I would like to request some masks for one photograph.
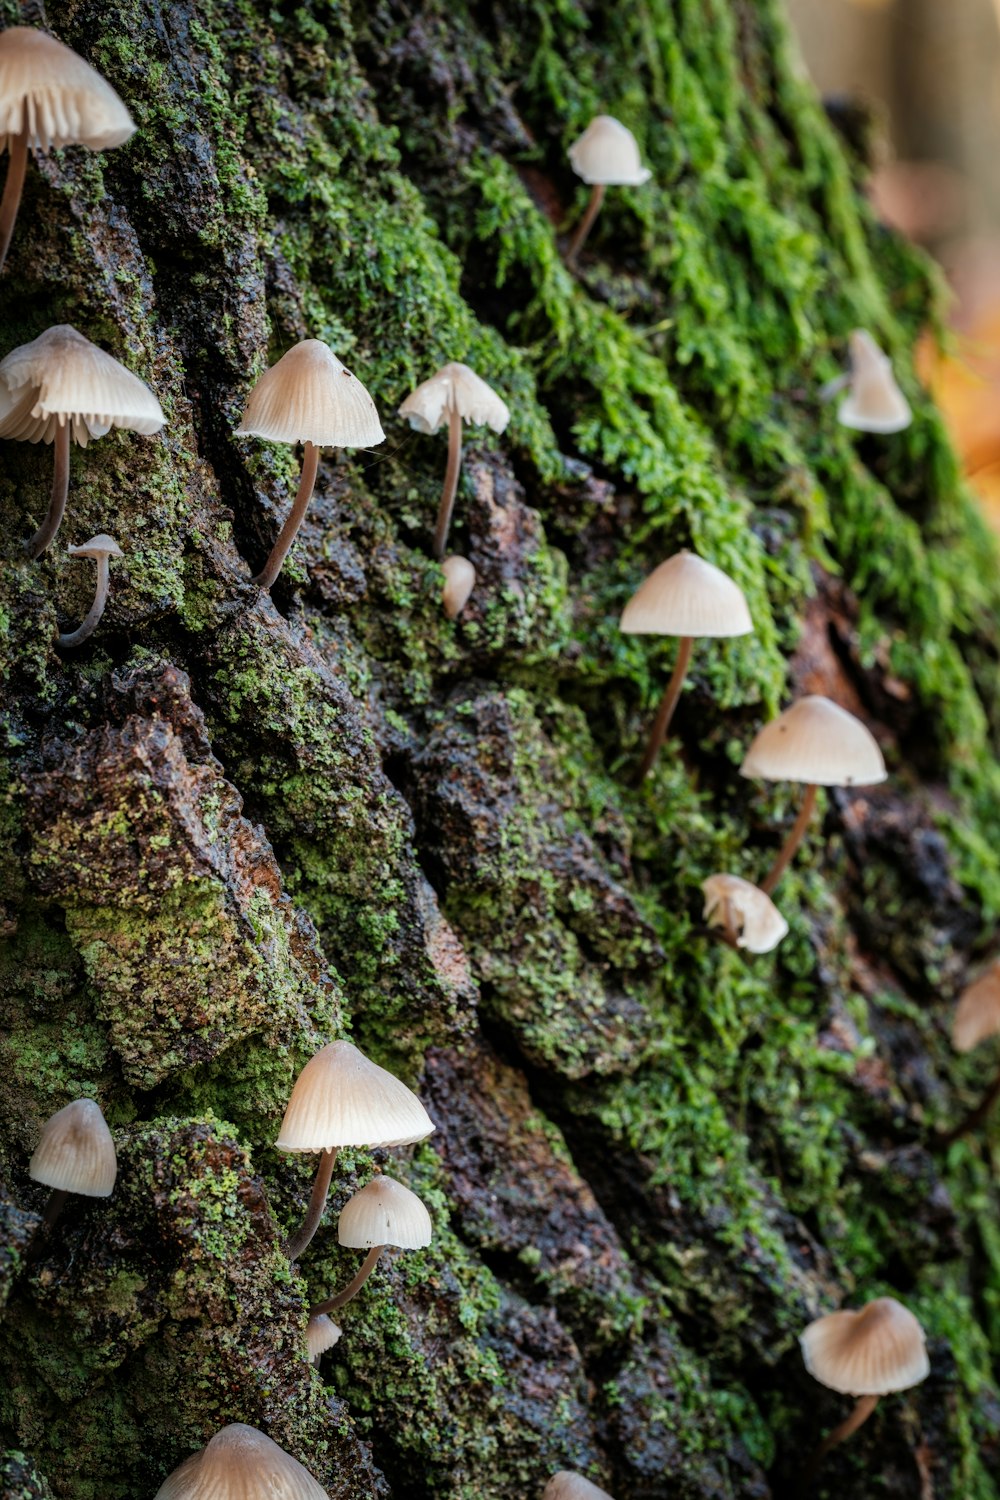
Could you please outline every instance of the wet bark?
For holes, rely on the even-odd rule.
[[[934,297],[924,263],[868,220],[859,179],[794,68],[771,0],[476,6],[58,1],[46,22],[112,80],[140,122],[134,142],[101,158],[71,150],[32,166],[0,293],[3,351],[69,321],[153,385],[169,418],[158,438],[115,432],[75,454],[60,544],[31,564],[20,546],[46,509],[46,453],[3,443],[3,768],[0,978],[0,1444],[4,1495],[151,1497],[168,1472],[229,1420],[257,1424],[306,1464],[333,1497],[536,1496],[556,1468],[585,1470],[620,1500],[779,1498],[846,1403],[807,1380],[795,1336],[819,1312],[891,1289],[927,1324],[933,1375],[919,1390],[886,1400],[849,1448],[829,1455],[817,1494],[909,1496],[998,1493],[996,1192],[988,1139],[934,1153],[935,1132],[974,1099],[991,1060],[952,1060],[946,1022],[969,965],[987,952],[1000,896],[995,777],[997,567],[909,361]],[[893,770],[886,787],[828,795],[779,897],[792,931],[777,952],[749,961],[701,935],[700,880],[721,870],[761,879],[795,813],[792,795],[738,778],[739,753],[761,721],[797,691],[824,691],[873,725]],[[272,1149],[293,1077],[318,1046],[345,1032],[422,1094],[438,1129],[421,1147],[340,1154],[325,1220],[293,1274],[280,1247],[305,1214],[313,1163]],[[232,435],[263,366],[306,335],[325,338],[373,393],[388,435],[383,449],[321,460],[314,500],[270,598],[250,585],[295,495],[297,454]],[[652,565],[690,545],[737,577],[751,600],[755,637],[699,647],[667,748],[641,789],[633,773],[676,646],[619,637],[620,607]],[[447,454],[393,416],[411,386],[449,358],[467,361],[505,396],[515,415],[502,441],[469,431],[450,544],[474,562],[478,584],[459,621],[447,621],[428,544]],[[436,1231],[429,1251],[386,1252],[317,1370],[304,1348],[306,1313],[357,1270],[336,1240],[336,1211],[380,1167],[426,1199]],[[26,1168],[44,1118],[81,1094],[99,1099],[116,1136],[120,1177],[110,1200],[72,1199],[37,1259],[27,1252],[46,1196]],[[810,394],[833,375],[861,312],[891,350],[918,417],[911,433],[856,444]],[[585,199],[564,150],[600,108],[626,117],[655,176],[644,189],[612,189],[573,276],[558,251]],[[53,650],[54,626],[89,601],[63,546],[101,530],[123,545],[101,627],[70,661]]]

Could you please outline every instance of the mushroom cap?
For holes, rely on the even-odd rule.
[[[118,146],[128,141],[137,128],[125,106],[109,83],[75,52],[41,30],[17,26],[0,32],[0,150],[9,147],[12,137],[27,132],[31,148],[40,152],[78,143],[96,151]]]
[[[378,1176],[350,1198],[341,1212],[338,1224],[338,1241],[343,1246],[360,1249],[370,1249],[376,1246],[390,1245],[405,1249],[420,1249],[430,1244],[432,1236],[431,1219],[425,1206],[416,1194],[391,1177]]]
[[[277,1149],[292,1152],[317,1152],[345,1146],[392,1146],[412,1143],[432,1133],[435,1127],[418,1098],[398,1078],[371,1061],[348,1041],[336,1041],[324,1047],[306,1064],[295,1083],[276,1143]]]
[[[92,1197],[107,1197],[112,1193],[117,1175],[117,1162],[114,1142],[99,1105],[93,1099],[83,1098],[75,1101],[60,1110],[45,1122],[28,1170],[32,1179],[59,1190]]]
[[[838,408],[838,421],[851,429],[890,435],[905,428],[913,421],[911,409],[895,379],[890,360],[865,330],[854,330],[849,339],[851,364],[849,392]]]
[[[96,535],[83,544],[67,546],[67,553],[72,556],[98,557],[103,556],[123,556],[122,551],[114,539],[104,533]]]
[[[305,1333],[307,1348],[311,1359],[315,1359],[338,1342],[343,1331],[326,1314],[317,1314],[309,1318]]]
[[[157,1492],[155,1500],[277,1500],[327,1500],[327,1493],[300,1463],[264,1434],[252,1426],[236,1423],[222,1428],[201,1451],[188,1458],[167,1477]]]
[[[620,629],[627,633],[648,633],[687,637],[733,637],[753,632],[753,624],[745,598],[739,586],[724,572],[691,552],[683,550],[660,564],[644,581],[625,606],[620,621]]]
[[[1000,963],[994,963],[988,970],[962,992],[952,1023],[952,1040],[955,1050],[962,1053],[970,1051],[981,1042],[1000,1032]]]
[[[924,1332],[915,1316],[894,1298],[877,1298],[859,1310],[840,1310],[810,1323],[799,1339],[807,1371],[822,1384],[844,1395],[883,1395],[910,1388],[925,1379],[929,1372]]]
[[[613,1500],[610,1495],[580,1474],[570,1471],[561,1471],[550,1478],[543,1492],[542,1500]]]
[[[0,361],[0,437],[51,443],[59,426],[69,421],[73,440],[85,447],[90,439],[105,435],[112,427],[126,428],[148,436],[158,431],[166,421],[156,397],[144,383],[111,356],[85,338],[70,325],[56,325],[26,345],[15,348]]]
[[[746,777],[831,786],[855,786],[876,784],[886,779],[887,773],[881,751],[871,732],[860,720],[822,695],[810,695],[800,699],[761,729],[753,741],[740,768],[740,774]]]
[[[638,145],[632,132],[613,116],[599,114],[571,146],[568,154],[573,170],[587,185],[641,185],[650,179],[651,171],[642,166]]]
[[[486,425],[498,434],[504,431],[510,419],[510,410],[498,394],[466,364],[451,361],[416,388],[399,407],[398,414],[407,418],[414,429],[426,434],[434,434],[455,410],[464,421],[476,425]]]
[[[262,375],[250,394],[237,435],[253,435],[268,440],[293,444],[307,441],[321,447],[367,448],[386,440],[374,401],[362,383],[342,363],[323,341],[307,338],[292,347]]]
[[[459,615],[470,597],[476,582],[476,571],[472,563],[465,557],[458,555],[449,555],[441,564],[445,577],[443,592],[443,603],[446,616],[453,620]]]
[[[706,879],[701,886],[705,899],[704,919],[709,926],[722,926],[737,932],[737,946],[752,953],[761,954],[773,950],[788,933],[788,924],[770,898],[763,890],[742,878],[729,874],[716,874]]]

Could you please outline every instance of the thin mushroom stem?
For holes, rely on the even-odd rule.
[[[769,873],[759,887],[767,896],[773,892],[801,843],[812,817],[816,802],[818,788],[817,784],[808,784],[806,789],[798,815]]]
[[[299,486],[294,502],[263,569],[252,581],[263,591],[269,590],[277,578],[302,522],[314,490],[318,470],[319,448],[307,439],[304,445],[303,459]]]
[[[567,252],[566,262],[569,267],[574,266],[579,253],[585,243],[603,204],[607,186],[603,184],[596,184],[592,187],[591,198],[576,230]]]
[[[362,1288],[372,1273],[385,1246],[379,1245],[371,1248],[354,1278],[341,1291],[311,1308],[308,1316],[312,1317],[329,1313],[343,1306],[354,1298]]]
[[[97,572],[95,596],[93,604],[80,626],[75,631],[57,635],[57,645],[62,648],[73,648],[80,645],[93,634],[105,610],[110,584],[110,555],[103,551],[95,556]]]
[[[306,1216],[300,1229],[285,1243],[285,1253],[290,1261],[295,1261],[310,1243],[318,1228],[324,1212],[337,1155],[336,1148],[322,1153],[314,1181]]]
[[[672,720],[689,666],[693,644],[693,637],[680,637],[675,667],[664,693],[650,736],[645,754],[636,780],[641,783],[653,767]]]
[[[462,417],[453,407],[449,413],[449,433],[447,465],[432,547],[433,555],[439,562],[444,557],[453,511],[462,460]]]
[[[25,550],[31,560],[37,559],[48,547],[58,532],[65,510],[68,495],[70,463],[71,421],[67,418],[57,426],[54,442],[54,460],[53,479],[49,509],[43,522],[36,532],[25,544]]]
[[[878,1395],[867,1395],[859,1398],[850,1416],[828,1434],[812,1453],[800,1477],[800,1490],[804,1498],[810,1494],[812,1482],[825,1456],[836,1446],[843,1442],[861,1427],[875,1409],[880,1398]]]
[[[69,1194],[67,1190],[53,1189],[47,1201],[39,1231],[39,1235],[46,1235],[52,1230],[61,1213]]]
[[[977,1129],[985,1120],[1000,1097],[1000,1070],[979,1104],[972,1110],[955,1126],[946,1132],[942,1132],[939,1139],[941,1145],[946,1146]]]
[[[2,199],[0,203],[0,272],[3,268],[15,225],[25,179],[28,153],[28,136],[25,130],[12,137],[9,146],[9,158],[7,174]]]

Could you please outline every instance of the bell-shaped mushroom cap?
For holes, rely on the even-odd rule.
[[[419,385],[401,405],[398,414],[407,418],[414,429],[426,434],[435,434],[454,410],[465,421],[475,425],[486,425],[498,434],[504,431],[510,419],[509,408],[497,393],[466,364],[451,362],[442,367],[437,373]]]
[[[744,777],[832,786],[870,785],[886,780],[887,773],[881,751],[870,730],[854,716],[823,696],[811,695],[801,699],[761,729],[751,744],[740,770]]]
[[[580,1474],[570,1471],[561,1471],[550,1478],[543,1492],[542,1500],[613,1500],[610,1495]]]
[[[67,553],[72,556],[99,557],[103,555],[114,556],[122,556],[123,554],[119,546],[109,535],[101,533],[96,535],[83,544],[67,546]]]
[[[12,137],[27,132],[30,147],[42,152],[72,144],[80,144],[97,151],[115,147],[129,140],[137,128],[127,109],[107,81],[71,49],[42,31],[26,27],[12,27],[0,32],[0,151],[9,145]]]
[[[86,1196],[107,1197],[112,1193],[117,1175],[117,1162],[114,1142],[99,1105],[93,1100],[84,1098],[73,1102],[56,1113],[43,1126],[38,1144],[29,1164],[29,1175],[35,1180],[56,1189]]]
[[[338,1224],[338,1240],[341,1245],[359,1249],[369,1249],[381,1245],[391,1245],[406,1249],[419,1249],[431,1244],[432,1226],[427,1209],[418,1196],[394,1179],[379,1175],[350,1198],[341,1212]]]
[[[569,159],[575,173],[588,185],[641,185],[650,179],[651,171],[642,166],[638,145],[631,131],[615,118],[608,115],[600,115],[594,118],[583,133],[568,150]]]
[[[317,446],[364,448],[384,442],[385,438],[375,404],[368,391],[321,340],[307,339],[293,346],[260,378],[250,395],[240,427],[236,429],[238,435],[253,435],[268,440],[294,444],[308,441]]]
[[[705,897],[704,919],[709,926],[721,926],[736,934],[736,945],[752,953],[762,954],[773,950],[788,933],[788,924],[767,894],[758,887],[739,877],[728,874],[717,874],[706,879],[701,887]]]
[[[838,419],[841,424],[857,430],[883,434],[890,434],[906,428],[912,420],[912,412],[895,379],[890,361],[867,332],[857,329],[850,336],[851,371],[849,392],[838,408]]]
[[[476,571],[472,563],[465,557],[458,555],[449,555],[442,563],[445,580],[443,591],[443,601],[445,613],[449,619],[455,619],[461,612],[470,597],[476,582]]]
[[[964,990],[957,1006],[952,1025],[952,1042],[956,1050],[963,1053],[971,1050],[981,1042],[1000,1032],[1000,963],[996,963]]]
[[[732,637],[752,632],[753,626],[746,600],[739,586],[724,572],[685,549],[661,563],[644,581],[626,605],[620,620],[620,630],[629,633],[649,633],[688,637]]]
[[[883,1395],[913,1387],[930,1373],[924,1333],[916,1317],[892,1297],[877,1298],[858,1311],[841,1310],[810,1323],[799,1340],[808,1372],[822,1384],[840,1393],[854,1396]]]
[[[222,1428],[201,1451],[191,1456],[169,1475],[157,1492],[155,1500],[277,1500],[327,1500],[327,1493],[301,1464],[255,1427],[237,1423]]]
[[[165,418],[156,397],[139,378],[68,325],[56,325],[28,344],[14,349],[0,363],[0,437],[51,443],[59,426],[69,421],[73,440],[85,447],[89,439],[105,435],[112,427],[126,428],[148,436],[162,428]]]
[[[326,1314],[316,1314],[309,1319],[306,1329],[306,1342],[310,1358],[315,1359],[338,1342],[343,1331]]]
[[[348,1041],[337,1041],[322,1048],[304,1067],[293,1088],[276,1143],[278,1149],[290,1152],[317,1152],[345,1146],[392,1146],[412,1143],[429,1135],[436,1128],[418,1098],[399,1079],[374,1063]]]

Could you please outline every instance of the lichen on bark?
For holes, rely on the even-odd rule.
[[[72,661],[51,647],[55,627],[88,601],[60,546],[32,565],[19,549],[47,503],[44,456],[26,444],[4,444],[0,624],[4,797],[0,807],[0,1290],[0,1489],[4,1496],[150,1497],[169,1470],[228,1420],[260,1424],[341,1500],[386,1494],[521,1500],[561,1466],[586,1470],[621,1500],[787,1496],[800,1459],[843,1405],[804,1377],[795,1335],[818,1312],[891,1290],[918,1313],[930,1334],[931,1380],[880,1411],[824,1468],[819,1493],[988,1500],[1000,1494],[1000,1245],[994,1147],[986,1137],[934,1151],[934,1132],[986,1078],[990,1062],[951,1056],[949,1006],[1000,914],[997,556],[911,363],[915,336],[939,314],[934,272],[874,220],[863,196],[864,167],[835,136],[794,59],[779,0],[425,0],[259,7],[246,0],[53,0],[45,21],[111,79],[140,124],[133,143],[101,157],[67,149],[33,167],[0,294],[3,351],[69,321],[153,385],[169,418],[160,438],[113,433],[74,458],[66,541],[108,529],[125,547],[101,629]],[[884,789],[832,793],[780,896],[792,930],[775,954],[746,961],[701,932],[699,881],[719,869],[759,878],[793,808],[790,791],[740,781],[740,751],[761,719],[796,691],[827,691],[875,726],[893,773]],[[278,1249],[308,1196],[309,1166],[272,1149],[295,1071],[321,1042],[345,1032],[423,1093],[439,1130],[417,1149],[342,1155],[326,1225],[294,1272]],[[295,454],[232,436],[249,389],[267,363],[303,336],[324,337],[374,394],[389,436],[384,448],[321,462],[315,499],[271,600],[249,590],[295,489]],[[748,593],[756,635],[697,653],[666,752],[641,790],[632,775],[674,648],[618,633],[619,608],[652,564],[686,545],[728,570]],[[409,388],[450,358],[472,364],[511,405],[509,432],[469,444],[452,541],[476,565],[477,589],[457,622],[445,619],[429,543],[441,480],[442,448],[394,419]],[[428,1251],[386,1256],[317,1371],[302,1342],[307,1308],[357,1268],[332,1227],[348,1193],[386,1165],[430,1204],[436,1236]],[[99,1098],[120,1146],[120,1181],[110,1201],[72,1202],[41,1256],[26,1253],[45,1194],[25,1170],[43,1118],[80,1094]],[[916,414],[911,430],[885,441],[847,435],[815,397],[859,323],[885,343]],[[575,277],[562,264],[557,237],[583,205],[565,147],[603,109],[634,130],[653,181],[610,194]],[[4,23],[40,17],[0,0]]]

